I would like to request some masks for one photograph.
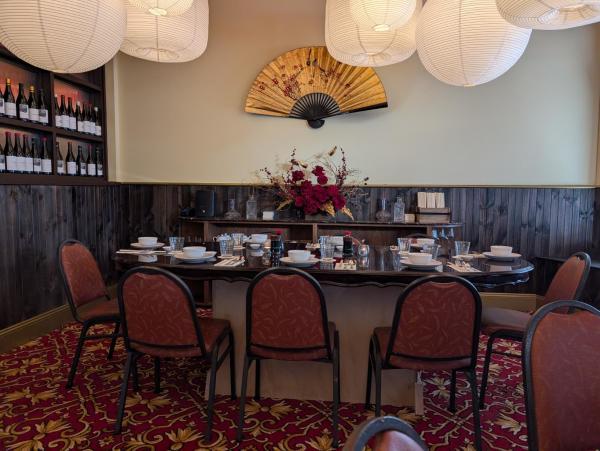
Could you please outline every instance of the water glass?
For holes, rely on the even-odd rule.
[[[222,257],[228,257],[233,255],[234,240],[232,239],[220,239],[219,242],[220,253]]]
[[[184,238],[182,237],[169,237],[169,246],[171,247],[171,251],[173,252],[182,250],[184,246]]]
[[[242,246],[244,242],[245,236],[243,233],[232,233],[231,236],[232,237],[234,242],[234,246]]]
[[[361,257],[368,257],[370,252],[370,248],[369,245],[365,244],[360,244],[358,247],[358,256]]]
[[[325,242],[327,243],[321,245],[320,250],[320,254],[322,259],[333,259],[334,257],[335,250],[335,246],[329,242]]]
[[[401,252],[408,252],[410,251],[411,239],[409,238],[398,238],[397,241],[398,251]]]
[[[437,244],[424,244],[422,248],[422,252],[431,254],[433,260],[437,259],[439,252],[441,246]]]
[[[454,245],[455,249],[455,256],[469,255],[470,246],[470,242],[468,241],[455,241]]]

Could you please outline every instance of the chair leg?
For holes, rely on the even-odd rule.
[[[210,374],[209,391],[209,395],[207,409],[207,426],[205,436],[205,440],[210,442],[212,434],[212,427],[214,408],[214,403],[216,383],[216,376],[218,361],[219,350],[219,346],[217,346],[212,353]]]
[[[247,387],[248,376],[250,363],[251,363],[248,356],[245,356],[244,361],[240,399],[239,418],[238,422],[237,437],[237,442],[241,443],[243,436],[243,429],[245,413],[245,407]]]
[[[155,385],[154,389],[154,393],[159,394],[161,389],[160,388],[160,360],[157,356],[154,359],[154,385]]]
[[[84,323],[82,327],[77,346],[75,354],[73,358],[66,386],[68,389],[72,388],[74,379],[80,358],[85,339],[90,326]]]
[[[135,358],[133,353],[128,352],[126,361],[123,372],[123,377],[120,396],[119,401],[117,417],[115,425],[114,434],[120,434],[122,429],[122,419],[123,421],[125,403],[128,386],[129,378],[131,372],[133,359]]]
[[[132,365],[132,369],[131,369],[133,377],[133,387],[135,392],[139,392],[140,390],[139,380],[138,365],[137,366],[138,361],[142,354],[138,354],[133,357]]]
[[[477,451],[481,451],[482,449],[481,427],[480,420],[480,416],[478,399],[476,371],[474,367],[473,370],[467,372],[467,374],[471,388],[472,399],[473,415],[474,430],[475,440],[475,447]]]
[[[479,400],[479,408],[483,410],[485,403],[485,398],[488,381],[490,364],[493,351],[493,345],[496,337],[492,334],[488,339],[486,350],[480,391]]]
[[[332,412],[333,422],[332,420],[333,428],[332,434],[333,436],[333,448],[337,448],[339,443],[338,438],[338,417],[340,398],[340,374],[339,341],[338,333],[336,330],[334,337],[333,364],[333,401]]]
[[[120,328],[120,322],[117,321],[115,324],[115,328],[113,333],[109,350],[107,357],[108,360],[112,360],[113,355],[116,344],[117,341]]]
[[[456,370],[452,370],[451,381],[450,395],[449,406],[449,411],[453,413],[456,411],[455,403],[456,393]]]
[[[255,362],[255,392],[254,399],[259,402],[261,395],[261,370],[260,359],[256,359]]]
[[[375,357],[375,387],[376,395],[375,416],[377,417],[381,416],[381,395],[382,375],[381,360],[377,357]]]
[[[229,350],[230,370],[230,394],[231,400],[236,400],[237,398],[236,382],[235,371],[235,353],[233,333],[230,330],[229,334],[230,352]]]
[[[372,361],[372,345],[370,344],[369,348],[368,363],[367,368],[368,366],[367,377],[366,388],[365,403],[364,407],[366,411],[371,408],[371,397],[372,375],[373,370]]]

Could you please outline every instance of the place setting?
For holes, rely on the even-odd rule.
[[[281,257],[280,260],[281,263],[288,266],[300,268],[306,268],[311,267],[315,265],[321,261],[320,259],[315,257],[309,250],[288,250],[288,257]]]
[[[490,251],[484,252],[481,254],[490,260],[501,261],[512,261],[516,259],[521,257],[521,254],[512,252],[513,250],[512,246],[496,245],[490,246]]]
[[[207,251],[205,246],[190,246],[186,247],[183,247],[182,251],[175,251],[170,254],[177,260],[181,262],[192,264],[204,263],[212,261],[215,261],[216,251]]]

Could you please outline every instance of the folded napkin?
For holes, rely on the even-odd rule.
[[[228,258],[222,260],[214,265],[215,266],[230,267],[235,267],[241,265],[245,263],[245,259],[241,258],[242,259],[234,258]]]
[[[145,255],[151,255],[162,254],[166,254],[166,251],[150,250],[143,250],[125,249],[121,249],[116,252],[118,254]]]
[[[465,266],[460,266],[454,263],[447,263],[447,266],[457,272],[481,272],[481,271],[473,267],[464,265]]]

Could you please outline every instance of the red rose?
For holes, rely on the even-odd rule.
[[[339,190],[337,186],[335,185],[330,185],[327,187],[327,191],[330,197],[332,197],[332,198],[339,195]]]
[[[341,209],[345,207],[346,203],[346,201],[344,197],[340,195],[339,195],[332,197],[332,203],[336,211]]]
[[[317,182],[321,185],[326,185],[328,182],[328,178],[324,175],[319,175],[317,178]]]
[[[300,170],[296,170],[292,172],[292,180],[293,182],[297,182],[304,179],[304,172]]]
[[[316,176],[318,177],[321,176],[325,176],[324,168],[322,166],[318,165],[313,169],[312,173]]]
[[[329,198],[327,191],[324,187],[320,185],[316,185],[313,189],[315,199],[321,204],[325,203]]]
[[[305,202],[304,198],[301,196],[296,196],[295,201],[295,206],[300,208],[304,206]]]

